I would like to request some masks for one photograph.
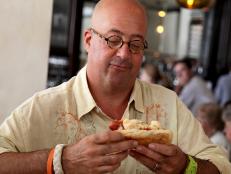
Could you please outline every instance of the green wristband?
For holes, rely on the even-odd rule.
[[[188,154],[189,162],[187,168],[185,170],[184,174],[196,174],[197,172],[197,162],[189,155]]]

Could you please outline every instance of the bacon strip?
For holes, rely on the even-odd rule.
[[[150,128],[144,128],[139,130],[148,130],[146,131],[151,130],[153,129]]]

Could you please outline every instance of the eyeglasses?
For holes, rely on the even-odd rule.
[[[130,51],[135,54],[137,54],[143,51],[143,50],[148,48],[148,45],[146,40],[143,41],[139,40],[132,40],[128,42],[123,41],[123,40],[120,36],[114,35],[107,37],[104,36],[96,31],[95,29],[91,28],[90,29],[91,31],[98,36],[106,41],[108,46],[113,49],[118,49],[122,47],[124,43],[127,43]]]

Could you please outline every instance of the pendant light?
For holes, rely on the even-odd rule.
[[[179,4],[180,6],[191,9],[199,9],[204,8],[210,6],[213,1],[214,0],[176,0]]]
[[[163,25],[159,25],[156,27],[156,31],[158,34],[162,34],[164,31],[164,26]]]

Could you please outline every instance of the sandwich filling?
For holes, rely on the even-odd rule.
[[[134,119],[128,120],[130,119],[125,119],[123,120],[114,120],[110,126],[109,126],[111,130],[116,130],[121,133],[128,139],[134,139],[138,141],[140,145],[141,144],[158,143],[166,144],[170,144],[172,140],[172,133],[170,130],[164,129],[163,129],[158,121],[151,121],[150,125],[140,120]]]

